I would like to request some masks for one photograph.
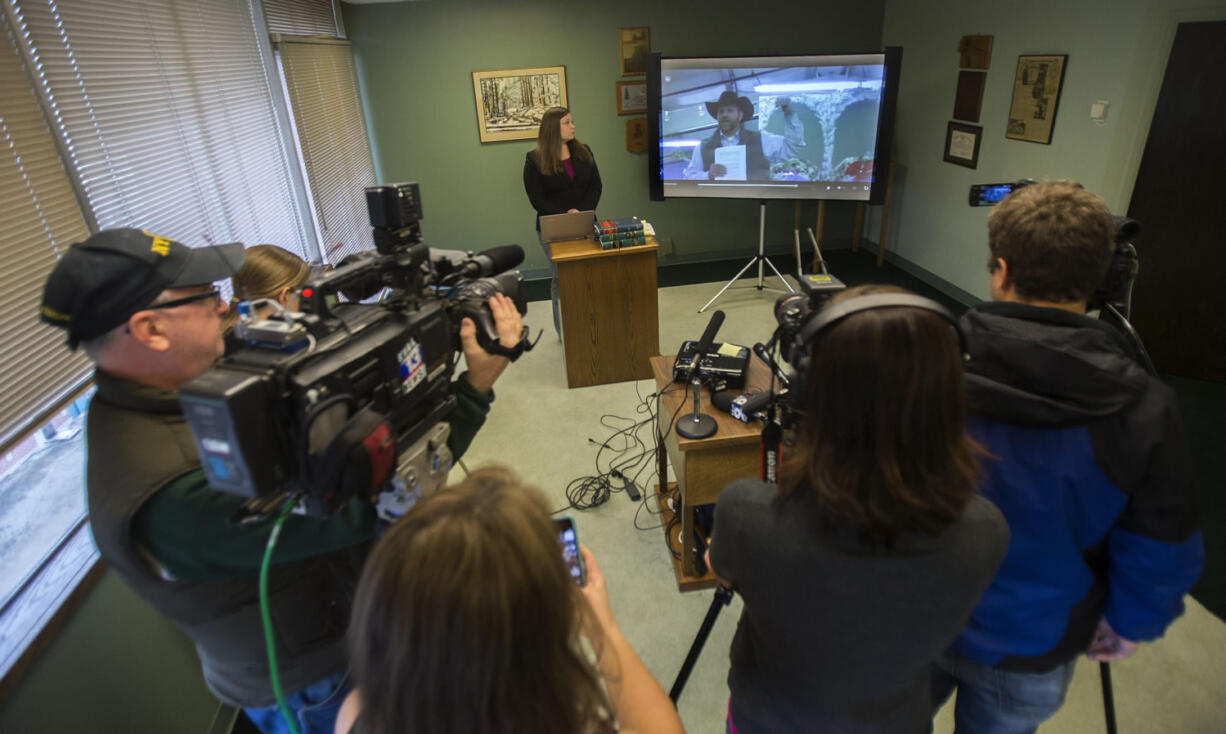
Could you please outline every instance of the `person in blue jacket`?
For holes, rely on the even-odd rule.
[[[932,685],[937,707],[957,688],[956,733],[1032,732],[1062,706],[1077,657],[1084,651],[1092,661],[1119,660],[1133,653],[1139,642],[1157,639],[1184,609],[1183,596],[1202,573],[1203,551],[1195,508],[1191,456],[1173,392],[1140,364],[1131,344],[1114,327],[1085,315],[1089,298],[1103,281],[1114,252],[1115,223],[1104,201],[1072,181],[1054,181],[1023,187],[1002,201],[988,218],[990,290],[993,300],[970,309],[960,321],[968,341],[969,432],[986,448],[980,491],[1003,512],[1012,530],[1010,546],[1002,565],[958,638],[937,665]]]

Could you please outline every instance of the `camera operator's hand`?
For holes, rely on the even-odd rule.
[[[476,337],[476,325],[471,319],[465,318],[461,320],[460,333],[461,344],[468,370],[467,379],[472,387],[482,393],[488,393],[492,388],[494,383],[509,363],[508,358],[489,354],[479,344]],[[510,348],[517,344],[522,333],[522,319],[512,299],[502,294],[494,294],[489,301],[489,305],[501,346]]]
[[[1086,652],[1086,656],[1091,660],[1099,662],[1110,662],[1124,659],[1135,653],[1139,643],[1125,639],[1112,629],[1105,618],[1100,620],[1093,640]]]

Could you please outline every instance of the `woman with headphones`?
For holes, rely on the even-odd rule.
[[[991,579],[1008,545],[1008,527],[996,507],[975,494],[980,449],[964,432],[965,399],[962,354],[955,319],[938,304],[889,286],[862,286],[837,295],[802,328],[791,359],[798,375],[791,388],[799,419],[793,442],[784,446],[778,487],[756,479],[739,480],[722,490],[708,559],[711,570],[742,595],[745,607],[732,645],[728,731],[746,734],[791,731],[928,732],[931,723],[930,666],[960,632],[980,594]]]

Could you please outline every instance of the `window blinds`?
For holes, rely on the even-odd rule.
[[[99,228],[137,226],[194,246],[232,242],[277,244],[306,257],[306,235],[289,176],[290,154],[277,125],[269,80],[258,47],[264,23],[254,24],[249,0],[162,0],[153,3],[124,0],[15,0],[18,31],[36,62],[37,81],[45,90],[52,118]]]
[[[5,264],[0,276],[0,368],[0,445],[6,450],[23,432],[59,408],[61,403],[89,378],[92,368],[81,352],[71,352],[65,347],[66,333],[41,322],[38,315],[44,281],[57,261],[57,254],[89,234],[67,175],[20,58],[9,34],[0,29],[0,200],[5,203],[0,209],[0,260]]]
[[[321,239],[320,246],[328,263],[338,263],[345,255],[373,248],[363,189],[375,183],[373,164],[359,98],[351,49],[349,42],[281,37],[276,39],[309,186],[311,190]]]
[[[329,37],[339,37],[343,35],[339,31],[332,0],[262,0],[264,15],[266,19],[268,32],[300,36],[310,36],[321,35]]]

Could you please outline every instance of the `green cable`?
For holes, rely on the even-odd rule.
[[[299,734],[298,728],[284,698],[280,683],[273,636],[273,628],[268,601],[267,580],[272,556],[281,528],[296,503],[290,499],[285,505],[272,528],[262,561],[259,578],[259,599],[271,681],[275,697],[282,715],[292,734]]]

